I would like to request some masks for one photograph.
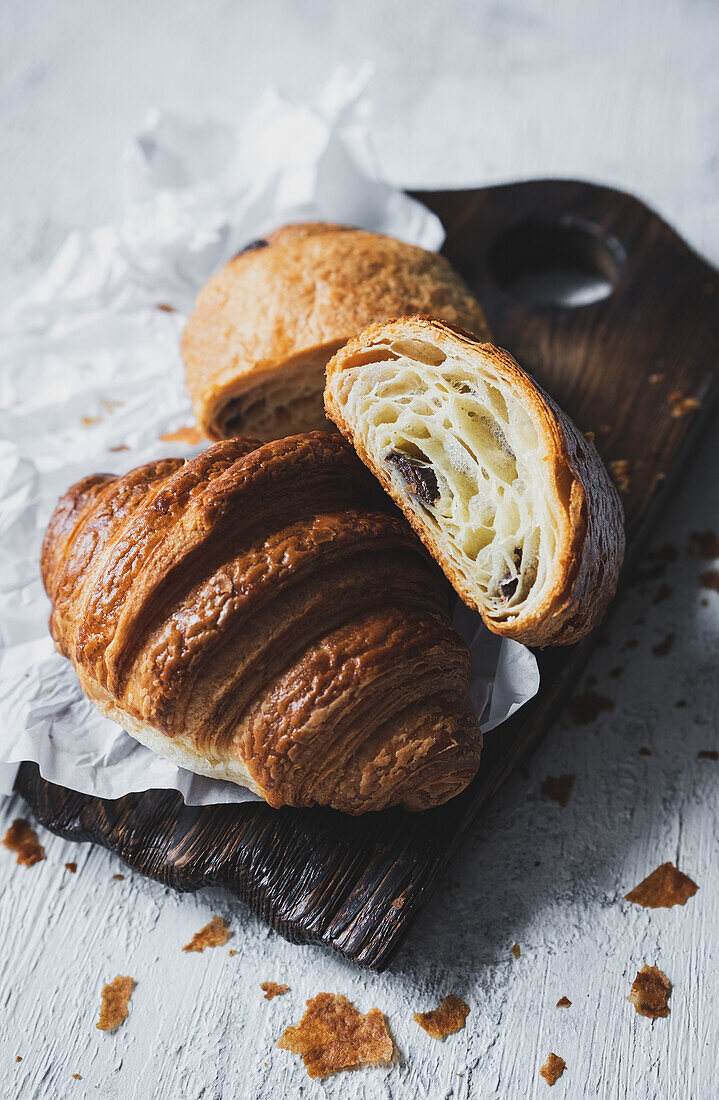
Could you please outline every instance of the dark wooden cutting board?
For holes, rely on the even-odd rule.
[[[624,498],[629,546],[628,573],[719,395],[719,273],[700,260],[661,219],[629,195],[580,182],[538,181],[476,190],[423,193],[417,195],[439,215],[448,231],[444,252],[472,286],[484,306],[496,342],[510,349],[571,415],[581,430],[594,432],[600,452],[608,463],[626,461]],[[131,868],[184,892],[213,884],[229,889],[290,941],[326,945],[367,968],[385,968],[477,813],[521,759],[537,744],[578,679],[596,638],[577,646],[538,653],[542,679],[539,695],[487,742],[478,776],[467,792],[440,808],[417,816],[396,810],[355,819],[325,809],[274,811],[264,804],[200,808],[186,808],[177,793],[154,791],[105,802],[42,781],[35,764],[22,765],[16,786],[43,825],[68,839],[98,842],[117,853]],[[563,286],[604,279],[608,295],[589,304],[567,305]]]

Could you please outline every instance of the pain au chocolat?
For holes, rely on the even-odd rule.
[[[328,364],[325,397],[326,411],[404,513],[464,601],[478,611],[491,631],[532,646],[575,643],[598,623],[615,590],[624,550],[623,514],[620,499],[594,447],[508,353],[459,330],[427,318],[413,317],[370,327],[340,350]]]
[[[97,474],[75,484],[59,502],[46,531],[41,573],[53,607],[49,626],[59,650],[73,662],[84,691],[99,710],[148,747],[190,771],[248,786],[273,806],[325,804],[354,815],[399,804],[413,811],[438,805],[464,789],[477,770],[482,736],[467,702],[469,653],[448,620],[449,586],[412,531],[339,434],[311,433],[264,444],[243,438],[217,443],[192,460],[168,459],[142,466],[123,476]]]
[[[487,331],[482,311],[467,286],[443,257],[384,235],[326,223],[288,225],[249,245],[208,282],[200,294],[181,341],[187,382],[199,428],[212,440],[246,434],[265,441],[315,429],[331,430],[323,410],[324,371],[331,354],[371,323],[414,312],[436,316],[484,335]]]

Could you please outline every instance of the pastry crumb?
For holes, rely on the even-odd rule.
[[[156,306],[157,310],[164,312],[171,313],[176,312],[175,307],[169,304],[165,303],[161,303]]]
[[[562,996],[557,1002],[556,1007],[570,1007],[572,1003],[566,996]]]
[[[608,462],[608,468],[610,475],[621,493],[626,493],[630,490],[631,462],[627,459],[621,459]]]
[[[702,588],[710,589],[719,592],[719,570],[707,570],[701,576],[700,581]]]
[[[568,701],[567,708],[571,720],[576,724],[584,725],[589,724],[596,720],[603,711],[614,711],[614,703],[610,698],[598,694],[591,690],[575,696]]]
[[[695,531],[690,534],[689,543],[689,547],[690,553],[696,549],[702,557],[710,560],[719,558],[719,536],[712,530],[707,530],[703,531]]]
[[[310,1078],[322,1077],[363,1064],[389,1063],[393,1057],[394,1045],[382,1013],[377,1007],[362,1015],[342,994],[320,993],[306,1002],[307,1007],[299,1024],[288,1027],[278,1041],[279,1048],[301,1056]]]
[[[82,1080],[82,1076],[81,1075],[77,1073],[73,1073],[72,1076],[74,1079],[78,1080]]]
[[[206,947],[213,947],[222,946],[229,940],[231,933],[222,917],[215,915],[210,922],[194,935],[191,941],[182,948],[183,952],[203,952]]]
[[[103,986],[101,994],[102,999],[100,1017],[96,1027],[102,1031],[114,1030],[122,1024],[128,1015],[128,1004],[136,983],[132,977],[117,975],[112,982]]]
[[[664,1018],[669,1015],[668,999],[671,994],[672,986],[666,976],[655,966],[644,965],[633,982],[628,1000],[634,1005],[636,1013],[650,1019]]]
[[[663,602],[672,595],[674,590],[673,586],[665,582],[661,583],[654,594],[653,603],[655,606]]]
[[[515,959],[519,959],[521,954],[520,946],[516,943],[511,947],[511,952]]]
[[[2,842],[5,847],[17,855],[16,863],[22,866],[32,866],[46,858],[44,848],[38,841],[38,837],[36,832],[25,819],[18,818],[13,821]]]
[[[563,774],[557,777],[553,776],[548,776],[541,784],[541,793],[547,797],[555,801],[562,807],[566,807],[570,798],[575,780],[575,774]]]
[[[74,874],[77,870],[77,866],[76,862],[66,862],[64,866],[69,872]]]
[[[286,984],[269,981],[260,983],[260,987],[264,992],[264,998],[269,1000],[290,990],[290,987]]]
[[[414,1013],[413,1017],[416,1023],[434,1039],[444,1039],[447,1035],[452,1034],[464,1028],[466,1018],[470,1011],[469,1006],[460,998],[452,994],[442,998],[438,1008],[427,1012],[419,1013]]]
[[[670,908],[676,905],[684,905],[688,899],[696,893],[699,887],[692,879],[677,869],[673,863],[667,862],[658,867],[626,895],[626,900],[646,908]]]
[[[181,442],[190,445],[195,445],[201,442],[205,438],[196,425],[185,425],[173,432],[161,434],[160,439],[165,442]]]
[[[674,390],[669,394],[670,412],[670,416],[676,419],[681,418],[695,411],[701,407],[701,402],[697,399],[692,397],[684,396],[683,392],[679,390]]]
[[[553,1052],[548,1055],[547,1060],[540,1070],[540,1074],[545,1080],[549,1086],[553,1086],[554,1084],[563,1073],[567,1063]]]
[[[228,954],[230,957],[234,956],[238,954],[238,951],[235,949],[229,949]]]
[[[113,880],[118,881],[123,881],[126,877],[122,874],[117,873],[112,876]]]
[[[658,644],[652,647],[652,652],[655,657],[661,658],[669,655],[673,647],[676,636],[674,632],[669,632]]]

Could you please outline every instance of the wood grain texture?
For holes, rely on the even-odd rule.
[[[447,229],[446,254],[472,285],[485,308],[496,342],[509,348],[563,406],[582,430],[594,431],[604,460],[629,462],[630,484],[625,498],[630,561],[640,555],[648,533],[717,398],[719,276],[694,255],[663,221],[631,196],[576,181],[541,181],[470,191],[421,194],[440,215]],[[225,885],[289,940],[327,945],[363,966],[380,969],[389,962],[481,807],[540,739],[580,675],[596,637],[570,650],[541,653],[541,694],[489,741],[477,780],[463,795],[432,813],[414,816],[395,811],[354,822],[328,811],[273,811],[262,805],[188,809],[177,795],[158,792],[130,796],[112,803],[70,794],[43,782],[32,765],[23,767],[17,786],[44,825],[62,835],[106,844],[131,866],[181,891],[208,885]],[[517,292],[517,275],[536,264],[539,253],[557,262],[604,272],[613,284],[613,292],[602,301],[576,308],[536,304]],[[674,393],[697,400],[701,408],[679,417],[672,415]]]

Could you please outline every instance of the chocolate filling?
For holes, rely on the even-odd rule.
[[[517,576],[503,580],[500,585],[500,590],[501,594],[505,599],[509,599],[515,593],[518,583],[519,578]]]
[[[249,242],[241,249],[236,253],[233,259],[238,257],[246,253],[264,248],[269,246],[269,242],[265,239],[254,239]]]
[[[512,576],[509,572],[500,584],[500,593],[503,598],[509,600],[516,592],[519,581],[519,571],[521,567],[523,555],[523,551],[522,547],[517,547],[514,552],[513,558],[517,574]]]
[[[440,497],[436,474],[429,465],[406,455],[394,451],[387,454],[386,461],[394,464],[412,494],[416,495],[425,505],[432,506]]]

